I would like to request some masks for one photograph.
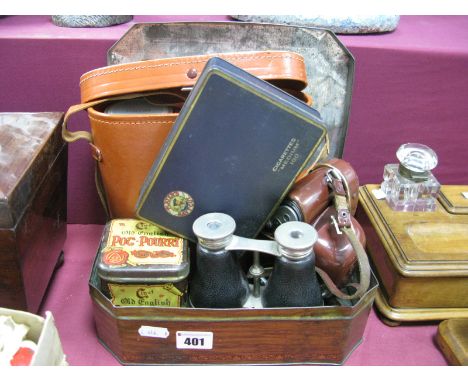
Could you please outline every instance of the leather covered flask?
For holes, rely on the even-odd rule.
[[[97,165],[96,181],[99,194],[109,218],[135,218],[135,207],[138,196],[146,176],[165,141],[191,89],[199,77],[208,60],[214,56],[223,58],[248,72],[281,88],[307,104],[312,104],[311,97],[302,91],[307,85],[305,65],[303,57],[296,53],[284,51],[254,51],[250,52],[220,53],[204,55],[158,59],[121,64],[99,68],[83,74],[80,80],[81,104],[70,107],[64,119],[62,134],[65,141],[70,142],[85,138],[90,144],[92,153]],[[67,126],[69,118],[75,113],[82,110],[87,110],[92,131],[68,131]]]
[[[249,238],[255,237],[284,198],[297,177],[326,139],[326,130],[317,111],[278,88],[219,58],[211,58],[184,105],[173,128],[143,185],[136,209],[139,217],[153,223],[170,232],[195,241],[192,225],[196,218],[207,213],[218,211],[232,216],[237,223],[237,234]]]
[[[336,216],[336,210],[332,205],[322,212],[322,214],[314,221],[313,225],[316,229],[318,233],[318,240],[314,247],[316,255],[316,263],[318,267],[326,272],[338,287],[344,287],[350,280],[353,272],[357,264],[357,258],[356,253],[348,237],[337,230],[332,221],[332,216]],[[352,226],[357,237],[362,247],[365,247],[365,234],[362,227],[355,218],[351,215]]]

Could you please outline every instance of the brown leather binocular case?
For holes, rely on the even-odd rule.
[[[220,57],[252,74],[277,86],[310,105],[312,101],[311,97],[303,92],[307,84],[307,76],[303,57],[296,53],[284,51],[258,51],[252,52],[224,53],[143,61],[104,67],[86,73],[80,78],[81,104],[70,107],[65,116],[62,131],[63,139],[69,143],[83,138],[88,141],[97,164],[96,180],[98,191],[109,218],[128,218],[135,217],[135,207],[141,187],[171,128],[186,97],[209,59],[215,56]],[[152,105],[161,106],[163,111],[156,114],[142,112],[131,114],[105,112],[111,104],[125,100],[137,99],[143,97]],[[78,131],[72,132],[67,129],[68,120],[73,114],[82,110],[88,110],[91,131]]]

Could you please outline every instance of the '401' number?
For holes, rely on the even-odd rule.
[[[187,337],[184,342],[185,345],[190,346],[204,346],[204,338],[195,338]]]
[[[193,350],[212,349],[213,347],[213,332],[185,331],[176,331],[176,345],[177,349],[189,349]]]

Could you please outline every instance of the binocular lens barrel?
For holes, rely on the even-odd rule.
[[[236,225],[234,219],[228,215],[220,213],[209,213],[198,218],[193,225],[193,230],[198,239],[196,266],[192,276],[190,287],[190,295],[191,303],[196,307],[223,308],[234,307],[242,307],[249,295],[249,288],[246,276],[239,265],[238,259],[231,250],[247,250],[267,253],[276,257],[274,268],[262,296],[262,304],[266,307],[298,307],[323,305],[320,288],[315,273],[315,258],[313,247],[318,238],[317,231],[309,224],[297,221],[281,224],[274,232],[275,241],[256,240],[234,236]]]

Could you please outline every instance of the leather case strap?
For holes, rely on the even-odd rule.
[[[304,60],[302,56],[293,52],[269,51],[259,52],[225,53],[144,61],[104,67],[90,71],[81,76],[80,83],[82,103],[70,107],[66,113],[62,127],[62,136],[65,141],[72,142],[82,139],[93,142],[92,134],[87,131],[70,132],[67,128],[68,121],[73,114],[108,102],[158,94],[161,90],[173,89],[173,92],[178,92],[181,88],[193,86],[199,74],[203,69],[207,61],[214,56],[220,57],[265,80],[272,82],[310,105],[312,101],[311,96],[300,91],[307,86],[307,77]],[[154,118],[165,118],[156,116]]]
[[[153,93],[145,93],[127,94],[119,96],[101,99],[80,104],[71,106],[65,114],[64,119],[62,125],[62,137],[65,141],[70,143],[76,141],[80,139],[84,139],[91,143],[93,142],[93,138],[91,133],[87,131],[78,131],[72,132],[67,129],[68,122],[72,115],[80,111],[86,110],[93,107],[103,104],[107,102],[120,100],[131,99],[139,97],[146,96],[159,93],[155,92]]]
[[[237,66],[262,79],[273,83],[282,88],[296,90],[303,90],[307,85],[307,76],[303,57],[297,53],[285,51],[262,51],[256,52],[219,53],[213,54],[142,61],[99,68],[83,74],[80,79],[81,97],[82,104],[98,99],[128,93],[142,92],[193,86],[208,60],[213,57],[219,57]]]
[[[342,230],[349,240],[357,256],[360,279],[360,283],[351,283],[346,286],[353,287],[356,291],[350,295],[343,292],[339,289],[326,272],[318,267],[316,267],[316,271],[332,294],[341,299],[346,300],[350,300],[362,297],[367,291],[370,285],[370,266],[367,255],[364,249],[351,228],[344,227]]]
[[[362,297],[367,291],[370,285],[371,277],[371,269],[367,255],[363,246],[357,237],[352,224],[351,218],[352,198],[350,188],[344,175],[336,168],[332,165],[328,164],[320,164],[320,166],[332,169],[332,174],[337,177],[333,181],[332,186],[334,193],[334,206],[337,212],[336,218],[332,218],[332,223],[338,231],[345,234],[356,254],[359,271],[359,283],[351,283],[346,286],[355,288],[355,292],[351,294],[343,293],[333,282],[326,272],[318,268],[317,272],[329,289],[336,297],[346,300],[350,300]]]
[[[334,205],[338,215],[333,219],[333,223],[338,231],[340,231],[346,235],[356,254],[359,271],[359,283],[349,284],[347,286],[355,288],[355,292],[350,295],[342,292],[336,286],[326,273],[318,268],[317,272],[329,289],[335,296],[344,300],[350,300],[361,297],[366,293],[369,288],[371,276],[371,271],[368,257],[366,251],[357,237],[351,222],[351,195],[349,187],[344,176],[340,175],[333,183],[334,194]],[[334,168],[335,173],[341,173],[336,168]]]

